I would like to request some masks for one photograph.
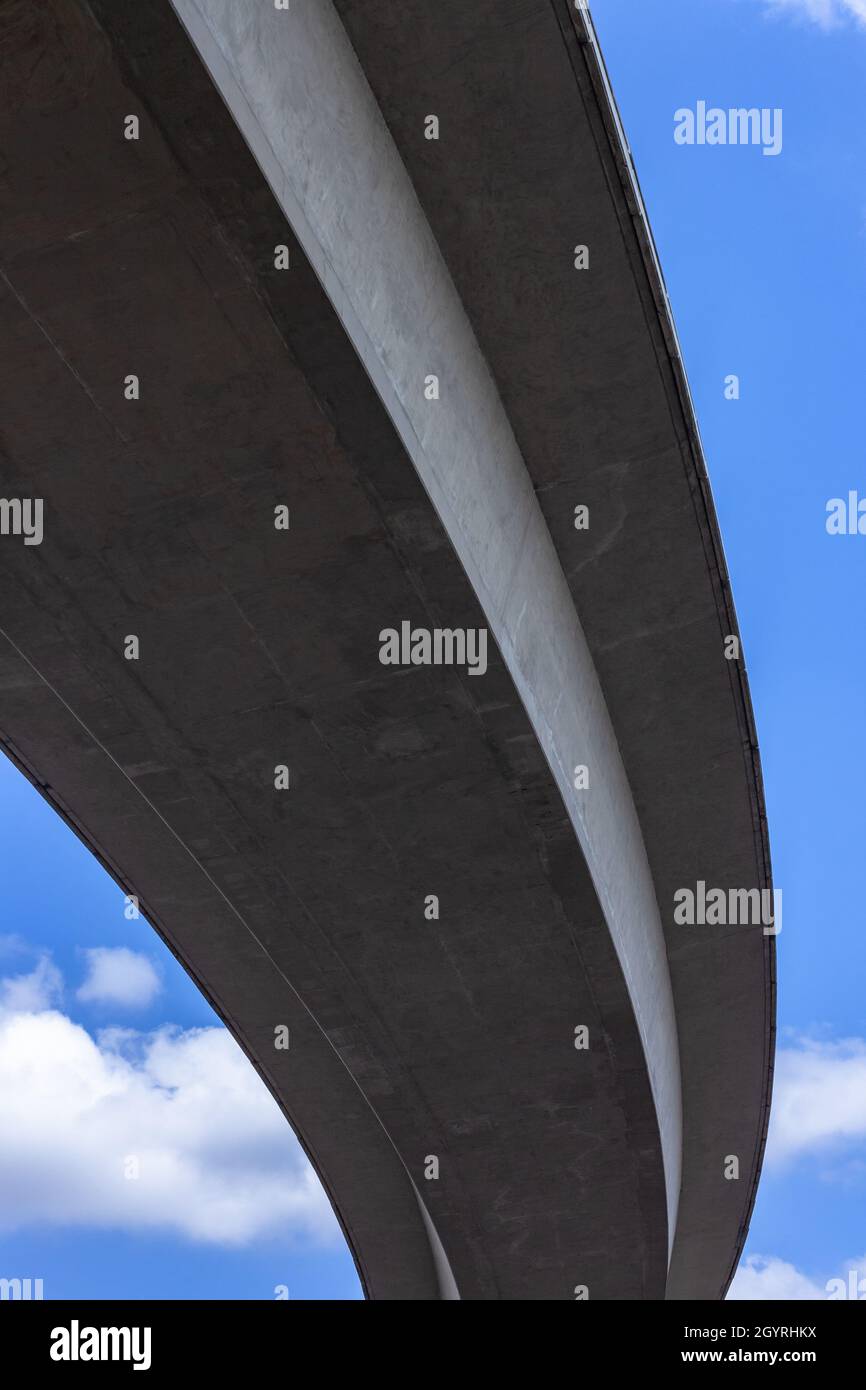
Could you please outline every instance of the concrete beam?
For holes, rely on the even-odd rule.
[[[226,0],[172,0],[177,11],[331,300],[407,451],[477,595],[569,811],[623,971],[645,1054],[661,1133],[670,1242],[675,1231],[681,1160],[681,1108],[678,1045],[663,933],[638,820],[596,672],[555,550],[501,400],[414,190],[343,27],[330,3],[299,3],[286,13],[264,5],[251,9]],[[575,790],[573,770],[577,764],[589,765],[590,792]],[[433,372],[441,382],[439,400],[425,400],[424,379]]]
[[[11,197],[0,231],[4,445],[0,489],[45,497],[47,534],[39,548],[1,540],[0,726],[5,747],[144,910],[232,1030],[298,1132],[336,1207],[371,1298],[569,1298],[582,1282],[598,1298],[720,1297],[742,1244],[760,1165],[772,1056],[773,942],[747,930],[674,928],[672,891],[700,877],[723,886],[765,886],[770,875],[754,730],[742,666],[722,660],[722,635],[737,628],[686,382],[643,209],[587,17],[561,0],[312,4],[178,2],[192,45],[167,2],[49,0],[3,32],[0,125]],[[377,662],[379,630],[405,619],[429,627],[490,627],[498,643],[482,680],[448,668],[387,669]],[[143,394],[131,409],[117,389],[124,370],[142,371]],[[574,273],[573,242],[591,242],[593,275]],[[292,763],[291,797],[273,793],[273,765]],[[273,533],[273,503],[292,505],[291,535]],[[122,660],[123,633],[140,633],[145,660]],[[274,1055],[273,1024],[288,1021],[292,1052]],[[721,1160],[739,1153],[745,1181],[725,1183]],[[423,118],[443,113],[443,140],[423,141]],[[429,891],[442,894],[441,921],[419,917]],[[574,532],[574,503],[590,504],[592,531]],[[581,1055],[567,1041],[583,1022],[595,1043]],[[290,245],[291,272],[274,271],[276,242]],[[138,143],[121,138],[128,111],[142,121]],[[590,791],[572,786],[574,764],[589,764]],[[440,1180],[423,1178],[428,1154],[440,1158]],[[428,374],[439,376],[439,400],[424,399]]]

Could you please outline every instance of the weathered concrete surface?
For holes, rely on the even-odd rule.
[[[342,27],[329,4],[296,6],[290,16],[265,7],[252,25],[248,12],[226,0],[173,0],[221,92],[261,165],[379,393],[466,571],[545,753],[581,844],[624,973],[648,1065],[659,1122],[665,1168],[669,1233],[673,1237],[680,1180],[681,1114],[677,1037],[662,929],[640,829],[604,700],[556,551],[492,379],[408,178]],[[575,790],[573,768],[583,760],[589,767],[590,789]],[[440,397],[427,401],[423,382],[431,370],[438,377]]]
[[[497,660],[482,681],[450,669],[387,670],[377,662],[379,628],[403,617],[428,625],[477,626],[483,619],[473,592],[368,380],[182,32],[167,10],[105,7],[121,56],[86,32],[92,70],[82,92],[68,54],[77,11],[60,3],[20,60],[55,71],[57,91],[5,113],[2,139],[9,172],[3,246],[3,493],[46,497],[46,540],[37,550],[6,536],[0,597],[5,634],[0,719],[10,748],[125,883],[205,989],[279,1096],[331,1192],[372,1297],[439,1297],[443,1289],[411,1183],[420,1188],[462,1298],[568,1298],[581,1281],[598,1297],[658,1297],[664,1286],[667,1238],[662,1163],[649,1078],[621,969],[569,819],[511,681]],[[273,272],[273,245],[292,242],[292,274]],[[123,115],[142,112],[142,140],[123,143]],[[292,505],[291,533],[273,531],[273,506]],[[292,767],[291,793],[273,792],[273,766]],[[123,376],[141,373],[141,401],[123,401]],[[577,1024],[588,1023],[595,1044],[582,1054],[571,1043]],[[273,1052],[276,1023],[291,1025],[291,1053]],[[441,921],[424,921],[424,894],[441,894]],[[141,637],[140,662],[122,660],[124,635]],[[425,1155],[439,1155],[440,1181],[423,1181]]]
[[[602,684],[636,802],[665,926],[680,1042],[684,1121],[683,1181],[668,1297],[719,1297],[732,1274],[747,1230],[766,1132],[774,1037],[774,944],[755,929],[676,928],[671,913],[674,890],[702,879],[723,888],[770,883],[769,852],[754,725],[743,664],[722,661],[722,636],[738,629],[700,444],[652,245],[586,15],[564,0],[480,0],[474,4],[335,0],[494,375],[563,564]],[[592,509],[589,539],[571,528],[572,506],[580,501]],[[591,273],[575,273],[570,252],[577,243],[591,246]],[[438,111],[443,125],[438,143],[422,139],[423,116]],[[741,1182],[722,1179],[725,1154],[740,1156]]]
[[[612,944],[644,873],[642,849],[619,877],[596,857],[635,842],[635,831],[575,815],[582,853],[535,728],[551,667],[528,673],[512,647],[481,681],[445,670],[390,671],[377,663],[378,629],[405,617],[428,626],[479,626],[491,596],[440,497],[438,519],[399,440],[419,464],[392,396],[383,410],[317,280],[167,5],[92,4],[104,33],[73,0],[1,8],[10,105],[3,115],[3,493],[47,498],[46,541],[36,550],[2,537],[0,725],[13,753],[132,892],[226,1019],[290,1116],[335,1201],[370,1296],[463,1298],[568,1298],[580,1282],[596,1297],[660,1297],[665,1288],[668,1235],[663,1166],[651,1026],[633,1012],[643,972]],[[685,1076],[685,1174],[669,1295],[719,1296],[745,1228],[765,1111],[769,1032],[763,938],[703,928],[686,943],[669,926],[670,884],[762,882],[760,827],[745,824],[758,785],[736,738],[749,706],[720,657],[725,614],[709,503],[695,517],[687,410],[676,425],[677,378],[610,170],[616,171],[585,67],[577,132],[546,131],[581,150],[581,205],[611,258],[600,307],[562,303],[580,276],[545,285],[551,242],[533,271],[519,241],[535,216],[525,180],[550,174],[520,143],[449,153],[450,175],[411,134],[416,111],[438,109],[422,86],[401,93],[388,63],[412,69],[400,15],[375,5],[341,10],[496,380],[483,399],[508,408],[500,433],[513,479],[525,459],[550,528],[540,531],[531,487],[521,493],[548,577],[552,535],[576,600],[632,787],[666,930]],[[512,21],[511,77],[520,76],[528,23],[546,83],[574,62],[573,35],[555,6],[510,5],[415,27],[447,76],[447,29],[464,72],[447,100],[467,100],[509,54],[502,18]],[[482,157],[505,191],[500,272],[481,264]],[[576,353],[594,333],[610,378],[590,374],[579,411],[556,332]],[[593,503],[592,551],[574,558],[571,507]],[[721,1181],[721,1157],[739,1141],[748,1173],[739,1185]],[[575,721],[603,757],[604,703]],[[563,584],[549,627],[576,647]],[[567,670],[562,692],[593,691],[592,661]],[[293,1027],[291,1054],[273,1052],[274,1023]],[[123,402],[125,372],[142,372],[142,400]],[[293,507],[289,536],[272,531],[273,505]],[[272,792],[273,765],[292,766],[292,792]],[[583,1021],[599,1045],[577,1054],[569,1038]],[[125,633],[142,635],[142,661],[121,660]],[[292,272],[273,272],[275,243],[292,245]],[[543,126],[546,86],[521,94]],[[139,111],[143,139],[124,143],[122,119]],[[423,920],[425,893],[442,895],[441,921]],[[424,1155],[440,1156],[440,1181],[423,1181]],[[529,320],[542,289],[558,301]],[[491,617],[508,636],[507,599]],[[613,806],[629,819],[625,778]],[[645,535],[632,527],[631,508],[644,508]],[[286,19],[258,6],[249,21]],[[342,314],[337,278],[323,281]],[[533,235],[550,235],[546,207]]]

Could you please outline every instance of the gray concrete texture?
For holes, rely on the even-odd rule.
[[[719,886],[766,886],[769,864],[754,730],[742,665],[724,661],[722,635],[737,630],[700,448],[660,281],[590,30],[566,3],[358,4],[180,2],[171,6],[53,0],[0,6],[2,109],[2,495],[46,498],[46,537],[38,548],[1,538],[0,728],[6,748],[129,892],[220,1013],[283,1107],[327,1187],[371,1298],[565,1299],[582,1283],[594,1298],[720,1297],[741,1249],[760,1165],[772,1063],[773,943],[756,928],[674,927],[673,890],[702,878]],[[378,632],[405,619],[424,627],[489,627],[498,642],[488,673],[380,666]],[[591,244],[592,272],[573,270],[574,242]],[[574,792],[573,763],[590,765],[590,792]],[[141,401],[123,400],[125,373],[141,374]],[[274,764],[291,766],[291,791],[273,790]],[[141,660],[122,660],[124,634],[140,635]],[[591,506],[591,531],[573,530],[575,503]],[[291,531],[273,530],[275,504],[291,506]],[[428,111],[443,121],[438,143],[422,139]],[[142,138],[124,142],[123,117],[138,113]],[[291,246],[291,271],[274,270],[275,244]],[[293,1030],[288,1054],[272,1047],[277,1023]],[[740,1156],[742,1180],[724,1181],[723,1159]],[[422,395],[427,372],[441,376],[440,401]],[[424,920],[427,893],[440,895],[441,919]],[[589,1051],[571,1045],[578,1024],[590,1026]]]

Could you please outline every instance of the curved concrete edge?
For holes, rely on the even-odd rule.
[[[726,632],[739,633],[739,628],[722,538],[719,528],[698,420],[667,288],[634,162],[587,0],[574,0],[570,14],[583,46],[598,105],[658,315],[685,424],[688,451],[693,464],[701,507],[701,523],[709,563],[714,573],[717,602]],[[765,1082],[761,1120],[749,1182],[749,1193],[732,1260],[720,1293],[724,1299],[741,1258],[755,1203],[766,1146],[772,1100],[776,1033],[776,949],[774,936],[764,936],[766,1044]],[[749,789],[756,835],[756,860],[762,868],[763,886],[772,889],[772,868],[768,826],[756,726],[744,656],[741,662],[730,663],[738,715],[749,772]],[[688,1299],[688,1281],[678,1277],[674,1251],[672,1258],[670,1298]]]
[[[430,1246],[435,1273],[438,1283],[441,1301],[460,1301],[460,1294],[447,1256],[437,1231],[426,1206],[413,1181],[412,1186],[418,1205],[424,1227]]]
[[[258,999],[263,1002],[278,996],[285,1017],[287,993],[298,1002],[297,1014],[292,1017],[293,1036],[299,1036],[306,1021],[310,1025],[306,1047],[317,1047],[330,1066],[328,1085],[332,1095],[342,1098],[344,1121],[356,1096],[349,1149],[335,1143],[338,1162],[325,1161],[296,1113],[284,1102],[288,1086],[276,1063],[269,1067],[256,1023],[233,1012],[228,1002],[209,986],[160,914],[59,795],[55,787],[44,782],[20,748],[0,730],[0,750],[54,810],[126,896],[138,898],[141,914],[193,981],[213,1012],[220,1018],[290,1123],[328,1198],[354,1261],[365,1298],[456,1301],[461,1298],[448,1259],[408,1168],[381,1119],[350,1070],[292,986],[259,943],[234,904],[229,903],[193,850],[172,828],[60,694],[2,628],[0,637],[20,667],[18,682],[29,685],[33,705],[47,704],[68,748],[84,735],[87,752],[104,758],[110,778],[136,791],[130,818],[142,843],[147,836],[157,848],[162,880],[176,893],[193,863],[201,881],[195,898],[203,916],[213,926],[224,912],[241,923],[259,959]],[[388,1204],[389,1222],[386,1238],[391,1258],[373,1271],[363,1257],[368,1243],[358,1232],[381,1221],[382,1203]],[[372,1156],[366,1179],[358,1183],[348,1210],[338,1201],[352,1175],[357,1150]]]
[[[552,541],[493,380],[402,162],[341,23],[327,1],[296,0],[289,12],[222,1],[171,0],[339,315],[409,455],[471,582],[551,767],[587,862],[627,984],[651,1083],[663,1154],[670,1254],[676,1229],[681,1166],[682,1110],[677,1030],[663,931],[639,823],[598,678]],[[571,769],[580,762],[589,766],[590,791],[575,792]],[[424,378],[431,372],[440,377],[441,400],[425,401]]]

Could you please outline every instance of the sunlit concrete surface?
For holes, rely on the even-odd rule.
[[[1,537],[0,727],[7,749],[126,888],[214,1005],[282,1104],[332,1197],[369,1297],[519,1299],[721,1297],[742,1247],[760,1166],[773,1061],[773,946],[760,929],[675,926],[673,892],[700,879],[732,888],[770,883],[756,740],[742,663],[724,660],[723,638],[737,629],[700,446],[652,244],[588,18],[562,0],[420,4],[176,0],[176,5],[58,1],[0,6],[3,90],[2,297],[3,495],[45,499],[42,544]],[[424,627],[490,629],[489,669],[476,680],[463,667],[383,667],[378,633],[405,620]],[[590,270],[574,269],[574,244],[589,245]],[[575,505],[590,507],[590,530],[574,529]],[[276,505],[290,507],[290,530],[274,529]],[[140,377],[140,399],[124,398],[127,373]],[[423,138],[428,114],[439,115],[439,140]],[[290,1027],[289,1051],[273,1047],[278,1025]],[[727,1156],[739,1156],[741,1179],[725,1180]],[[123,659],[127,635],[139,637],[139,659]],[[574,787],[574,765],[589,767],[589,788]]]

